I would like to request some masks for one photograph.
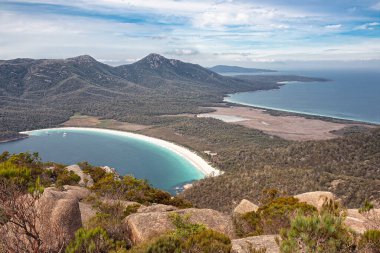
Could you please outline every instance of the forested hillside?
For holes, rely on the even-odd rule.
[[[221,101],[226,93],[240,91],[277,88],[279,81],[299,80],[311,81],[316,79],[293,76],[252,76],[224,77],[200,66],[162,57],[156,54],[152,54],[133,64],[116,67],[112,67],[101,63],[89,56],[82,56],[61,60],[43,60],[21,59],[0,62],[0,138],[8,140],[18,136],[17,131],[58,126],[67,120],[75,113],[134,123],[148,124],[152,127],[140,133],[169,140],[183,145],[197,151],[226,173],[221,177],[204,179],[184,193],[184,197],[202,207],[210,207],[222,210],[229,210],[237,199],[247,198],[254,200],[265,187],[276,187],[287,191],[291,194],[316,190],[329,190],[341,197],[347,206],[359,206],[367,198],[379,204],[380,196],[380,133],[379,129],[368,132],[358,131],[337,139],[326,141],[293,142],[265,134],[260,131],[226,123],[214,119],[186,117],[172,117],[168,114],[195,113],[206,110],[201,108]],[[203,153],[204,149],[216,152],[217,156],[209,156]]]

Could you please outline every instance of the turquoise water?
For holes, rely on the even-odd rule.
[[[198,170],[188,161],[172,151],[157,145],[142,140],[110,133],[100,133],[87,130],[71,129],[55,129],[51,130],[40,130],[33,132],[33,135],[26,139],[0,144],[0,152],[7,151],[12,153],[27,152],[38,152],[44,161],[52,161],[70,165],[83,161],[87,161],[94,165],[101,166],[107,166],[115,168],[122,175],[129,174],[142,179],[146,179],[154,186],[173,193],[177,190],[175,188],[191,181],[203,178],[203,174]]]
[[[285,74],[300,75],[311,77],[318,77],[331,80],[327,82],[291,82],[283,86],[279,89],[253,92],[247,92],[232,94],[224,100],[226,101],[265,108],[316,115],[380,124],[380,70],[329,70],[307,71],[280,72],[275,73],[281,75]]]

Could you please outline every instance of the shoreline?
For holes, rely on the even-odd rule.
[[[89,131],[99,133],[104,133],[117,135],[125,137],[137,139],[143,141],[149,142],[151,144],[159,146],[177,154],[192,164],[194,168],[201,172],[205,177],[210,177],[217,176],[223,174],[223,172],[213,167],[206,161],[196,153],[189,149],[174,143],[160,139],[140,134],[139,134],[117,130],[115,130],[100,128],[78,127],[58,127],[56,128],[52,128],[40,129],[29,131],[24,131],[19,133],[24,134],[29,134],[33,132],[41,131],[58,130],[70,130]]]
[[[4,140],[0,140],[0,144],[5,143],[12,142],[28,138],[30,136],[26,135],[28,136],[22,136],[9,139]]]
[[[231,100],[225,99],[230,97],[228,93],[223,99],[223,102],[233,105],[240,106],[245,106],[251,108],[266,110],[268,114],[275,116],[280,116],[282,115],[287,116],[287,115],[303,117],[307,119],[318,119],[329,122],[345,123],[352,124],[364,124],[369,125],[380,126],[380,122],[366,121],[356,119],[352,119],[340,117],[325,115],[314,113],[308,113],[292,110],[288,110],[279,108],[262,106]],[[238,93],[233,93],[236,94]]]

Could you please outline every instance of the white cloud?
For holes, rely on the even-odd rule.
[[[380,23],[378,22],[370,22],[372,23],[368,23],[355,27],[356,30],[373,30],[377,27],[380,26]]]
[[[337,30],[341,28],[342,28],[342,24],[334,24],[330,25],[326,25],[325,28],[331,30]]]

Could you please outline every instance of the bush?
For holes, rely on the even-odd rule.
[[[96,182],[92,188],[97,193],[102,196],[110,196],[117,199],[129,201],[133,201],[144,204],[155,203],[171,205],[181,208],[192,207],[191,203],[187,201],[177,197],[173,197],[167,192],[157,189],[153,187],[145,180],[137,179],[131,176],[125,176],[120,180],[115,180],[114,175],[108,173],[97,182]]]
[[[82,163],[78,163],[78,164],[83,171],[85,173],[89,174],[95,183],[99,182],[99,181],[107,175],[107,173],[104,169],[100,167],[96,167],[91,165],[87,162],[80,162]]]
[[[131,253],[197,253],[212,253],[216,252],[221,253],[229,253],[231,249],[231,242],[229,238],[220,233],[207,228],[203,225],[199,224],[193,224],[188,222],[189,216],[182,216],[175,214],[171,216],[173,224],[177,227],[174,232],[161,236],[146,244],[135,248],[132,248]]]
[[[83,228],[79,229],[75,234],[75,238],[73,240],[66,249],[65,253],[99,253],[108,252],[116,249],[120,247],[111,239],[109,237],[105,230],[98,227],[93,229],[87,230]]]
[[[235,227],[239,236],[252,236],[264,234],[278,234],[281,228],[289,228],[291,219],[295,217],[297,213],[301,213],[305,215],[310,215],[317,212],[316,208],[308,204],[304,203],[293,197],[274,197],[277,195],[272,195],[272,198],[266,198],[265,204],[259,207],[258,212],[250,212],[240,216],[235,217]]]
[[[380,253],[380,230],[367,230],[361,237],[359,243],[359,250],[360,250],[367,253]]]
[[[57,169],[58,176],[57,177],[56,182],[56,186],[59,187],[66,185],[75,185],[79,183],[80,179],[80,177],[72,171],[68,171],[64,169],[59,170]]]
[[[97,209],[97,214],[93,217],[87,222],[86,227],[91,228],[102,227],[113,239],[120,240],[124,240],[126,231],[122,221],[125,217],[131,214],[136,212],[140,205],[131,205],[125,208],[121,203],[117,202],[110,204],[99,202],[93,207]]]
[[[284,253],[311,252],[315,253],[336,252],[352,252],[354,249],[354,235],[343,223],[344,218],[327,213],[317,214],[310,216],[297,215],[295,219],[291,223],[291,227],[288,229],[281,230],[281,236],[280,251]]]

